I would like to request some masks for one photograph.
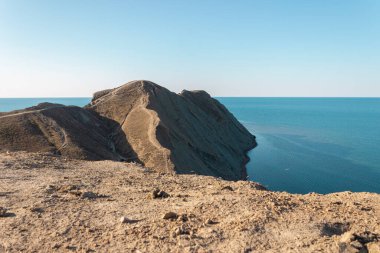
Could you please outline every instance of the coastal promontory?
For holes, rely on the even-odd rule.
[[[248,159],[246,152],[256,146],[255,138],[223,105],[204,91],[182,91],[179,95],[161,86],[149,81],[133,81],[117,88],[96,92],[90,104],[83,108],[46,103],[22,110],[0,114],[0,150],[12,151],[50,152],[72,158],[88,160],[104,160],[133,161],[160,172],[171,173],[192,173],[216,176],[231,180],[237,180],[246,178],[245,164]]]

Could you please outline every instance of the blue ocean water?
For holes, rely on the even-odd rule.
[[[359,191],[380,192],[380,99],[376,98],[217,98],[257,137],[258,147],[249,153],[251,160],[247,166],[248,173],[250,180],[259,182],[272,190],[296,193],[306,193],[310,192],[327,193],[342,191]],[[59,103],[69,105],[83,106],[89,102],[91,98],[50,98],[6,99],[0,98],[0,111],[8,111],[25,108],[43,102]]]
[[[257,137],[258,147],[249,153],[251,160],[247,166],[250,179],[261,183],[272,190],[300,193],[316,192],[321,193],[328,193],[340,191],[359,191],[380,192],[380,98],[217,98]]]

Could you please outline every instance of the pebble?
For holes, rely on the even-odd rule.
[[[39,207],[33,207],[29,210],[32,212],[39,213],[43,213],[44,211],[44,209]]]
[[[55,186],[53,185],[48,185],[45,189],[46,193],[47,193],[51,194],[57,190]]]
[[[152,197],[153,199],[162,198],[168,198],[170,195],[164,191],[163,191],[159,189],[155,189],[152,193]]]
[[[226,190],[233,191],[233,188],[230,186],[225,186],[220,190]]]
[[[209,225],[217,224],[219,222],[214,221],[211,219],[207,219],[205,223]]]
[[[130,219],[124,216],[120,218],[120,222],[123,224],[125,223],[129,223],[132,221]]]
[[[167,214],[166,212],[162,218],[167,220],[170,219],[177,219],[178,215],[176,213],[172,212],[167,212]]]
[[[349,243],[354,240],[354,236],[351,232],[348,232],[344,233],[341,237],[340,242],[345,243]]]
[[[172,233],[172,237],[176,237],[180,235],[188,235],[193,234],[193,231],[192,231],[187,227],[183,225],[182,226],[175,228]]]
[[[0,217],[5,217],[7,213],[7,209],[3,207],[0,207]]]
[[[85,192],[83,192],[81,198],[86,199],[94,199],[98,197],[98,195],[96,193],[89,191]]]
[[[179,220],[181,220],[183,222],[187,222],[189,219],[187,215],[188,214],[183,214],[179,216]]]
[[[369,243],[366,245],[368,250],[368,253],[380,253],[380,242],[372,242],[370,243]]]
[[[362,249],[363,247],[363,245],[358,241],[354,241],[350,243],[351,246],[357,249]]]

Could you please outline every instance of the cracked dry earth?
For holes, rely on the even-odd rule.
[[[205,176],[160,174],[135,164],[106,161],[92,162],[66,159],[46,154],[18,153],[0,153],[0,252],[380,252],[380,195],[371,193],[358,193],[344,192],[325,195],[315,194],[299,195],[265,190],[256,183],[243,181],[233,182]]]

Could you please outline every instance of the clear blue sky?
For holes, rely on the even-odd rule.
[[[183,89],[204,89],[216,96],[380,96],[380,0],[255,0],[240,1],[180,0],[136,0],[132,1],[88,0],[0,0],[0,97],[34,97],[89,96],[95,91],[116,86],[135,79],[148,79],[177,92]]]

